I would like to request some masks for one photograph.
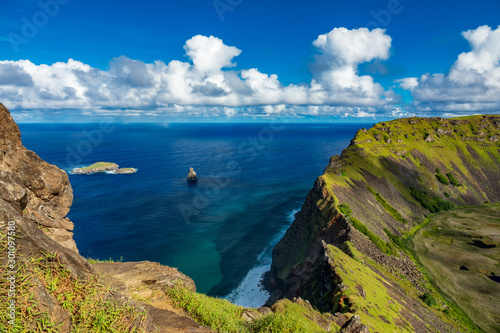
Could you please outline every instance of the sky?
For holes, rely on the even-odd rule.
[[[310,1],[214,0],[153,1],[3,0],[0,5],[0,100],[19,122],[92,122],[105,117],[128,122],[193,121],[249,121],[284,118],[296,121],[370,121],[410,116],[452,116],[500,112],[500,0],[457,1],[401,0],[314,0]]]

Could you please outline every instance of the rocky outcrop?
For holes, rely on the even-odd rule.
[[[197,182],[198,180],[197,174],[196,173],[193,168],[190,168],[189,173],[187,177],[188,182]]]
[[[118,174],[132,174],[137,172],[137,169],[135,168],[121,168],[117,170],[113,173]]]
[[[112,287],[115,291],[113,297],[120,302],[129,302],[134,299],[135,305],[147,309],[151,317],[152,327],[154,332],[170,333],[197,332],[212,332],[212,330],[197,323],[190,318],[184,313],[173,307],[165,293],[167,289],[179,284],[188,289],[194,291],[196,290],[193,280],[178,271],[177,269],[161,265],[157,263],[144,261],[146,262],[133,262],[99,263],[93,265],[95,269],[101,277],[101,281]]]
[[[341,328],[340,333],[369,333],[369,331],[367,327],[361,323],[360,317],[355,315]]]
[[[66,173],[55,166],[47,163],[39,158],[34,152],[28,150],[22,145],[20,132],[18,126],[13,120],[8,110],[0,103],[0,199],[11,205],[21,216],[30,220],[45,231],[49,237],[73,251],[78,252],[76,245],[72,237],[73,224],[67,217],[73,198],[73,192]]]
[[[74,241],[72,237],[73,223],[66,218],[73,199],[72,190],[65,172],[43,161],[34,153],[26,149],[22,145],[19,129],[6,108],[0,104],[0,231],[2,243],[8,240],[3,236],[15,234],[15,246],[9,245],[17,250],[13,254],[15,267],[7,267],[7,253],[2,253],[0,267],[3,277],[8,277],[6,267],[18,272],[16,283],[17,287],[29,278],[32,288],[30,292],[31,301],[39,305],[36,310],[40,314],[45,313],[50,320],[59,324],[61,332],[69,332],[71,326],[69,313],[40,280],[36,275],[20,278],[23,271],[32,274],[37,263],[33,259],[43,257],[57,258],[58,263],[64,266],[71,278],[77,280],[83,280],[96,273],[86,259],[79,255]],[[7,297],[2,280],[1,292],[3,301]],[[8,247],[2,247],[6,252]],[[18,289],[16,294],[22,294]]]

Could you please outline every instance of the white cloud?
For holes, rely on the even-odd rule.
[[[430,110],[448,112],[456,111],[460,112],[471,111],[496,112],[500,111],[500,26],[493,30],[487,26],[481,26],[474,30],[465,31],[461,35],[470,43],[471,51],[462,53],[458,57],[456,61],[451,67],[448,73],[425,74],[418,78],[406,78],[399,81],[401,87],[411,91],[414,98],[416,110]]]
[[[313,76],[315,80],[314,84],[318,84],[327,94],[318,96],[318,104],[325,103],[347,105],[380,105],[386,102],[380,98],[385,92],[381,85],[374,82],[372,76],[358,76],[358,64],[378,59],[385,60],[390,56],[391,37],[385,34],[385,29],[375,29],[371,31],[365,28],[350,30],[343,28],[335,28],[331,32],[319,36],[312,44],[322,53],[317,55],[313,67]]]
[[[28,60],[12,61],[0,61],[0,95],[4,104],[11,108],[19,110],[62,110],[67,109],[96,110],[105,113],[118,113],[122,110],[129,110],[128,115],[142,114],[180,113],[201,115],[220,114],[230,116],[241,114],[341,114],[338,108],[366,107],[379,107],[384,108],[397,102],[398,98],[392,91],[386,91],[369,76],[358,76],[358,64],[375,60],[384,60],[388,58],[392,39],[381,29],[369,30],[364,28],[352,30],[338,28],[319,36],[313,43],[319,52],[312,67],[313,78],[310,83],[283,85],[276,74],[261,73],[257,68],[237,70],[231,68],[237,65],[233,59],[242,53],[237,47],[225,45],[220,38],[197,35],[188,40],[183,47],[190,62],[172,60],[168,64],[162,61],[147,63],[122,56],[111,60],[108,70],[102,70],[72,59],[50,65],[36,65]]]
[[[264,112],[267,114],[279,114],[283,112],[285,110],[286,106],[287,105],[281,104],[279,105],[268,105],[264,106]]]
[[[374,59],[379,59],[386,60],[389,56],[389,52],[391,45],[391,37],[385,34],[385,30],[381,29],[375,29],[371,31],[365,28],[349,30],[345,28],[336,28],[326,34],[320,35],[312,44],[322,51],[324,55],[332,55],[325,60],[330,63],[335,63],[340,67],[347,65],[356,65],[364,62],[368,62]]]
[[[233,67],[236,65],[232,61],[233,58],[239,55],[242,51],[232,46],[226,46],[221,39],[212,36],[208,37],[200,35],[196,35],[187,41],[184,47],[187,56],[191,58],[196,69],[204,73],[209,72],[217,72],[226,67]]]
[[[407,77],[409,78],[405,78],[401,79],[395,81],[398,83],[399,83],[402,88],[406,90],[411,90],[416,88],[419,84],[419,78],[413,77]]]

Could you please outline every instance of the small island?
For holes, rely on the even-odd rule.
[[[89,166],[81,168],[75,168],[69,173],[74,174],[89,174],[100,173],[123,174],[129,174],[136,173],[138,169],[132,168],[119,168],[119,164],[108,162],[98,162]]]

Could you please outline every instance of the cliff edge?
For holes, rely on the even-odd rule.
[[[452,119],[434,118],[407,118],[375,124],[371,129],[361,129],[341,155],[332,157],[323,175],[318,178],[287,233],[274,249],[272,266],[264,281],[272,295],[268,303],[272,303],[281,298],[303,297],[324,311],[351,312],[358,315],[370,330],[413,331],[421,332],[467,330],[450,311],[445,301],[439,306],[427,306],[425,300],[438,294],[425,278],[411,249],[411,236],[426,223],[428,215],[462,206],[500,202],[500,116],[472,116]],[[366,301],[370,292],[365,289],[378,284],[381,290],[372,292],[388,294],[386,299],[373,299],[379,306],[394,310],[383,315]]]
[[[0,103],[0,181],[2,185],[0,197],[4,205],[8,204],[22,216],[29,220],[34,221],[37,225],[42,226],[47,235],[58,243],[73,251],[78,252],[76,245],[72,238],[74,225],[67,217],[73,198],[73,192],[66,173],[58,168],[45,162],[33,152],[28,150],[22,145],[20,131],[7,109]]]

